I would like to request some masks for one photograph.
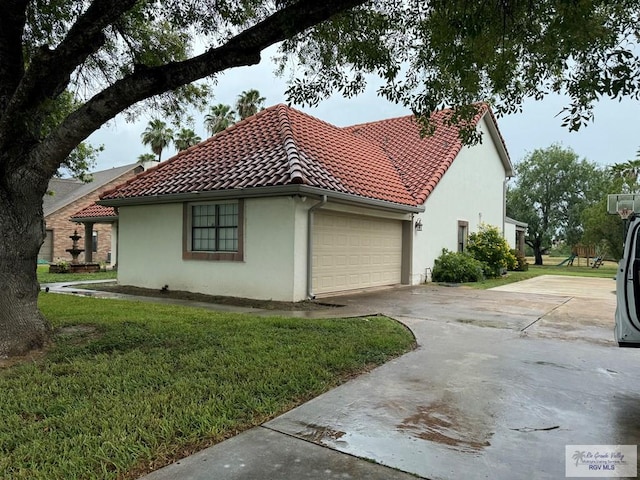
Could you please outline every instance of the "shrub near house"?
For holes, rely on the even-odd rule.
[[[497,278],[506,270],[516,270],[525,269],[510,249],[506,241],[495,226],[481,224],[479,232],[470,234],[466,252],[453,252],[443,249],[442,254],[434,263],[433,276],[434,281],[441,282],[452,282],[457,283],[476,282],[486,278]],[[527,260],[522,259],[525,265]]]
[[[512,254],[509,246],[497,227],[485,224],[481,224],[478,232],[470,233],[467,247],[469,254],[474,258],[484,264],[484,274],[486,278],[498,278],[505,270],[515,270],[518,263],[516,257]]]
[[[441,256],[435,260],[432,275],[435,282],[463,283],[470,282],[476,282],[483,279],[483,264],[467,253],[463,252],[452,252],[443,248]]]

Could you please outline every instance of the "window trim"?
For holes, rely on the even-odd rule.
[[[469,221],[464,221],[458,220],[457,224],[458,228],[457,233],[457,251],[462,252],[466,251],[468,238],[469,234]],[[460,248],[461,245],[460,238],[461,229],[464,229],[464,237],[462,240],[462,251]]]
[[[186,202],[183,205],[183,227],[182,250],[182,260],[189,260],[228,261],[244,261],[244,199],[232,200],[234,201]],[[195,205],[205,205],[230,203],[234,202],[238,204],[238,250],[235,252],[211,252],[195,251],[191,250],[191,226],[192,222],[191,215],[191,207]]]

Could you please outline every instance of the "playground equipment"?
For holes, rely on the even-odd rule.
[[[557,264],[558,267],[567,264],[567,266],[572,266],[574,259],[578,256],[575,254],[571,254],[571,255],[561,262],[562,263]]]
[[[577,258],[577,266],[580,266],[581,259],[586,259],[586,266],[592,266],[593,268],[597,268],[602,265],[603,260],[602,256],[596,255],[596,248],[592,245],[577,245],[572,248],[572,254],[556,266],[574,266],[574,262]]]

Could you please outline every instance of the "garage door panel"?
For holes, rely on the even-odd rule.
[[[375,218],[329,212],[319,212],[315,214],[313,246],[313,288],[315,293],[326,293],[400,283],[402,250],[402,223],[397,220]]]

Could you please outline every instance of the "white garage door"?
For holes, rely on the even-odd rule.
[[[314,216],[313,245],[313,293],[320,294],[378,286],[399,284],[401,281],[402,233],[402,221],[330,212],[317,212]]]

